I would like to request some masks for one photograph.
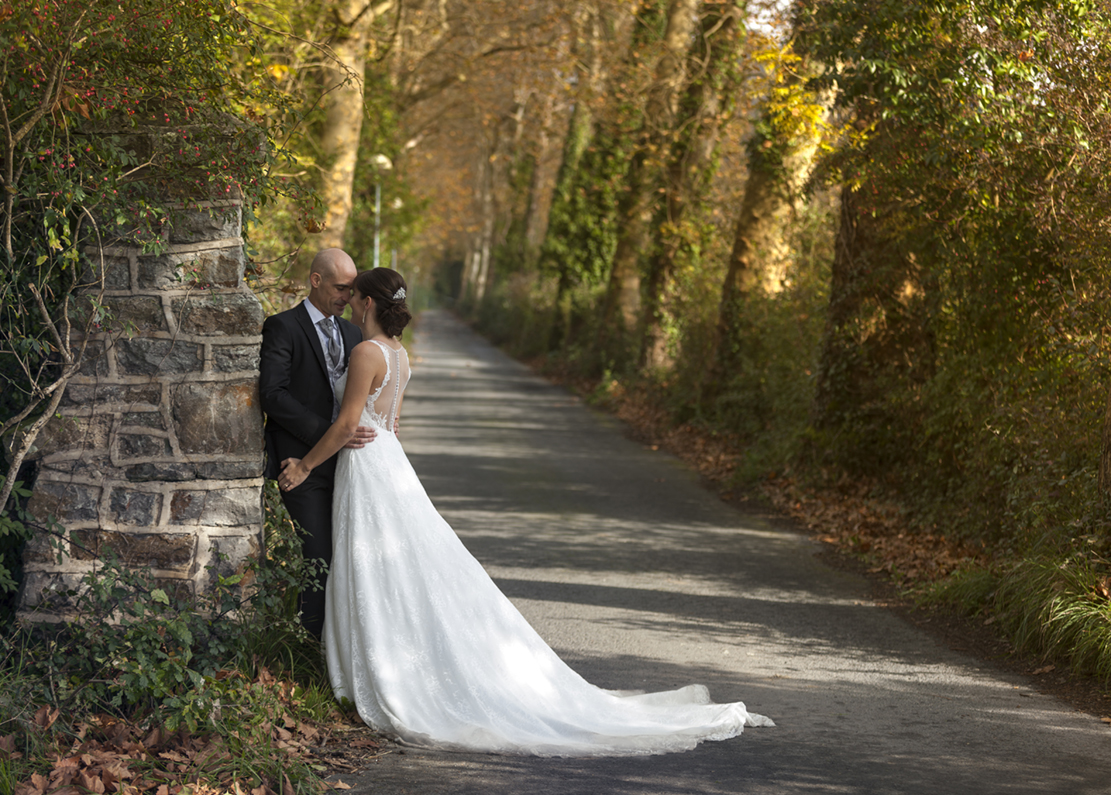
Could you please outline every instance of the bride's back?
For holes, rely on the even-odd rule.
[[[379,348],[385,360],[386,372],[381,383],[371,394],[364,409],[364,421],[393,432],[396,418],[402,395],[410,377],[410,368],[407,353],[401,344],[396,348],[381,340],[369,340]]]

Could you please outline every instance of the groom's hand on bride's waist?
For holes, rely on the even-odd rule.
[[[361,448],[373,441],[376,436],[376,430],[370,426],[359,426],[350,440],[345,445],[346,448],[355,449]]]

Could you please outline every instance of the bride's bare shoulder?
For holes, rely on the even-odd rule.
[[[365,340],[351,349],[349,364],[357,362],[365,366],[377,367],[385,362],[385,355],[381,348],[371,340]]]

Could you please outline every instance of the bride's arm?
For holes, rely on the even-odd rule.
[[[385,375],[385,359],[374,344],[360,344],[352,350],[348,367],[348,375],[342,404],[337,419],[303,459],[289,458],[282,461],[282,470],[278,479],[280,487],[287,491],[301,484],[313,469],[336,454],[355,434],[373,383]]]

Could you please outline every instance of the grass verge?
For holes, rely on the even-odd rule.
[[[11,627],[0,640],[0,795],[81,795],[88,792],[133,795],[217,795],[307,795],[321,791],[328,766],[323,751],[333,737],[350,733],[352,725],[331,696],[318,643],[306,634],[296,617],[297,592],[316,574],[316,566],[301,560],[293,527],[272,484],[266,492],[268,554],[233,573],[212,573],[214,588],[201,597],[175,595],[145,573],[108,559],[75,590],[53,594],[53,607],[64,607],[68,619],[58,623],[28,623]],[[363,747],[375,750],[377,740],[362,737]]]

